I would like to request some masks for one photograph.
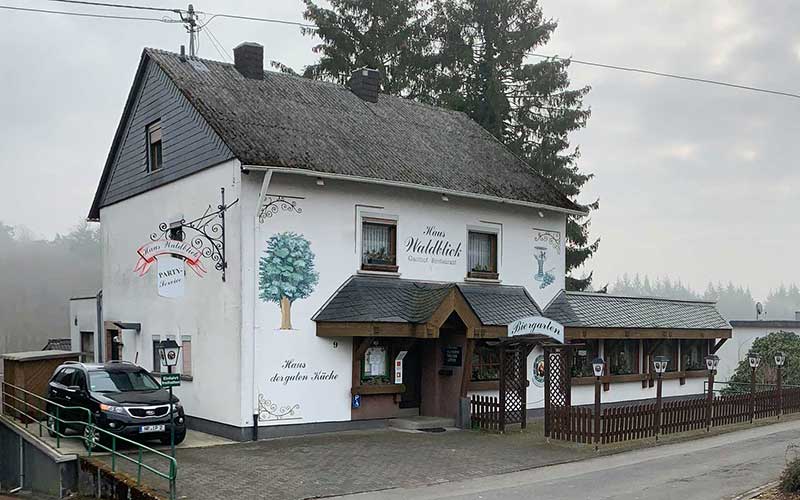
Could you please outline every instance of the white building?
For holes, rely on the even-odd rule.
[[[69,304],[70,337],[72,350],[81,352],[82,360],[88,362],[96,362],[102,360],[100,340],[96,333],[98,329],[98,297],[94,296],[92,297],[74,297],[70,299]]]
[[[731,333],[711,304],[692,305],[695,318],[659,314],[670,302],[652,300],[635,324],[589,325],[568,309],[575,295],[565,294],[565,217],[585,212],[463,114],[379,94],[377,71],[355,71],[349,88],[263,70],[263,48],[245,43],[235,49],[235,65],[189,58],[157,50],[145,50],[89,215],[102,223],[103,263],[103,352],[160,371],[152,346],[169,337],[183,345],[181,398],[191,426],[242,440],[258,429],[261,436],[383,425],[386,419],[410,413],[454,418],[461,396],[497,391],[497,358],[487,339],[506,337],[509,322],[538,314],[553,301],[567,326],[567,339],[614,339],[604,350],[624,371],[605,378],[616,399],[650,397],[648,358],[661,345],[678,348],[679,338],[700,339],[703,356],[713,341]],[[528,359],[528,408],[542,407],[540,349]],[[576,370],[583,370],[591,360],[591,347],[577,352]],[[600,296],[596,305],[614,308],[613,297]],[[404,354],[402,373],[395,377],[395,361]],[[673,393],[683,393],[684,369]],[[116,337],[120,352],[109,350]]]
[[[717,380],[724,382],[730,379],[740,362],[746,359],[754,341],[771,333],[782,331],[800,334],[800,318],[793,320],[731,320],[732,332],[732,337],[718,350],[717,354],[720,358],[717,374]]]

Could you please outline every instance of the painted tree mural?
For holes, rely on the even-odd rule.
[[[313,291],[315,286],[318,282],[319,275],[315,270],[314,262],[315,256],[310,247],[310,242],[301,235],[293,232],[283,232],[271,236],[267,241],[267,248],[260,260],[259,267],[259,298],[266,302],[274,302],[280,305],[281,313],[281,329],[292,329],[291,320],[291,305],[295,300],[307,298]]]

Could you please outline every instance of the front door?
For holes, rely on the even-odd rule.
[[[420,408],[421,394],[421,361],[420,356],[421,346],[418,344],[410,348],[403,362],[403,383],[405,386],[405,391],[401,396],[401,400],[399,405],[401,409],[416,408]]]

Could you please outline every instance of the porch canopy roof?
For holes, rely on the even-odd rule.
[[[665,338],[726,339],[731,337],[731,327],[718,311],[714,302],[681,300],[647,297],[636,297],[613,295],[600,293],[566,292],[562,291],[545,310],[544,315],[565,326],[565,338],[574,339],[613,338]]]
[[[318,336],[329,337],[398,337],[435,338],[439,336],[439,329],[455,311],[467,328],[467,338],[498,338],[507,336],[507,325],[520,318],[540,315],[539,309],[524,287],[492,284],[448,283],[365,276],[353,276],[346,281],[314,316]]]

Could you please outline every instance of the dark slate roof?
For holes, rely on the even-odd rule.
[[[731,329],[717,310],[714,302],[688,301],[648,297],[632,297],[595,293],[567,292],[562,291],[545,310],[544,315],[566,326],[592,328],[645,328],[668,329]]]
[[[585,210],[571,201],[550,182],[532,171],[525,163],[465,114],[404,99],[381,94],[376,104],[363,101],[343,86],[275,72],[266,71],[263,80],[246,79],[231,64],[208,60],[200,60],[208,71],[196,69],[197,64],[181,61],[179,54],[146,48],[144,55],[159,65],[244,165],[285,167],[410,184],[521,201],[580,212]]]
[[[505,325],[521,317],[540,314],[537,307],[523,287],[486,284],[475,285],[416,281],[393,278],[355,276],[346,281],[314,317],[314,321],[335,322],[398,322],[421,323],[427,321],[451,290],[456,287],[460,290],[484,326]]]
[[[528,294],[524,287],[516,286],[485,284],[470,284],[458,283],[458,287],[483,324],[487,326],[494,325],[505,325],[524,317],[541,315],[541,312],[533,300]]]
[[[745,328],[749,327],[756,328],[794,328],[792,329],[800,328],[800,320],[790,320],[731,320],[730,325],[734,328]]]
[[[46,345],[42,350],[70,351],[71,351],[71,339],[67,338],[58,338],[54,339],[49,339]]]

